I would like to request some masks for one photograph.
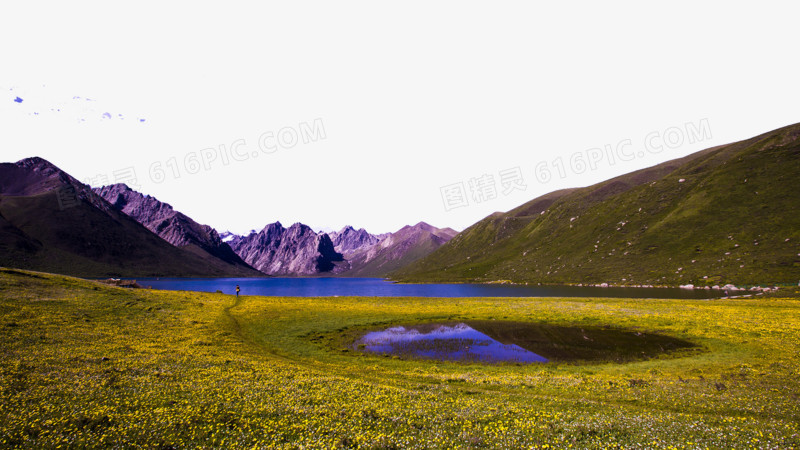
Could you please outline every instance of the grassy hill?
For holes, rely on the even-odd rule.
[[[681,284],[709,285],[718,284],[797,283],[800,278],[800,194],[796,182],[800,174],[800,123],[743,141],[713,148],[584,188],[557,191],[538,198],[506,213],[495,213],[470,227],[427,257],[392,274],[393,278],[403,281],[487,281],[505,279],[518,282],[561,283],[602,283],[674,285]]]

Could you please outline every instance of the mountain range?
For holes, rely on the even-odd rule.
[[[349,226],[332,233],[318,233],[300,222],[286,228],[277,221],[244,236],[214,230],[173,209],[170,205],[119,184],[92,189],[41,158],[28,158],[15,163],[0,163],[0,265],[83,276],[315,276],[386,277],[405,282],[500,282],[562,284],[683,285],[706,286],[727,284],[796,283],[800,278],[800,199],[796,181],[800,172],[800,123],[731,144],[718,146],[586,187],[553,191],[507,212],[496,212],[459,233],[420,222],[391,233],[377,235]]]
[[[336,265],[334,272],[346,276],[369,277],[386,276],[400,268],[408,266],[442,246],[458,233],[450,228],[439,229],[424,222],[420,222],[412,226],[406,226],[395,232],[387,235],[375,236],[370,235],[363,230],[355,230],[351,227],[346,227],[338,232],[334,233],[334,241],[337,251],[343,252],[344,256],[343,261]]]
[[[229,242],[234,251],[253,267],[266,274],[273,275],[318,275],[356,277],[384,277],[397,268],[410,264],[444,244],[457,233],[450,228],[440,229],[423,222],[402,228],[396,232],[377,235],[371,234],[362,228],[357,230],[350,225],[330,234],[314,232],[311,228],[298,222],[286,229],[277,221],[258,232],[253,231],[247,236],[229,235]]]
[[[35,157],[0,165],[0,265],[83,276],[258,276],[269,275],[292,276],[386,276],[389,271],[420,258],[444,243],[456,233],[451,230],[442,230],[423,223],[391,233],[377,235],[347,227],[334,234],[317,233],[304,224],[296,223],[285,229],[278,221],[244,237],[225,232],[221,235],[212,227],[201,224],[154,197],[140,193],[123,184],[115,184],[91,189],[44,159]]]
[[[633,285],[687,285],[704,286],[727,283],[797,283],[800,278],[800,198],[797,181],[800,174],[800,123],[739,142],[712,148],[583,188],[556,191],[530,201],[508,212],[493,214],[471,226],[427,256],[393,273],[394,279],[410,282],[482,282],[502,280],[524,283],[582,284],[611,283]]]

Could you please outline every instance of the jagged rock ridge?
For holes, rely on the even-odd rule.
[[[256,269],[271,275],[319,275],[381,277],[428,254],[458,234],[450,228],[440,229],[422,222],[416,225],[404,227],[394,233],[372,234],[363,229],[347,226],[333,233],[316,233],[308,226],[297,223],[286,229],[279,223],[268,224],[261,232],[252,231],[248,236],[227,235],[230,245],[239,256]]]
[[[196,253],[204,253],[232,265],[243,267],[247,267],[246,263],[223,241],[215,229],[207,225],[199,224],[184,214],[174,210],[171,205],[164,203],[153,197],[136,191],[124,184],[115,184],[93,189],[94,192],[101,196],[119,210],[130,216],[174,246],[183,248]]]
[[[272,275],[313,275],[332,271],[335,262],[343,261],[343,256],[335,250],[334,245],[329,236],[324,233],[318,234],[309,227],[300,223],[293,224],[288,229],[283,227],[279,221],[266,226],[259,233],[253,233],[243,237],[234,237],[230,242],[232,249],[251,266],[264,273]]]

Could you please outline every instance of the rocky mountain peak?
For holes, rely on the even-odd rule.
[[[64,173],[63,171],[48,161],[40,157],[36,156],[34,157],[25,158],[15,163],[20,167],[28,169],[36,172],[40,172],[48,174],[59,173]]]
[[[15,163],[0,163],[0,194],[7,195],[34,195],[70,186],[74,188],[79,197],[86,197],[85,195],[81,196],[82,191],[85,190],[85,186],[71,176],[43,158],[37,157],[23,159]]]
[[[436,228],[427,223],[423,221],[421,221],[416,224],[412,226],[412,228],[421,229],[428,231],[432,231],[436,229]]]
[[[317,233],[313,229],[306,225],[299,222],[296,222],[286,229],[287,233],[294,235],[301,235],[312,234],[316,235]]]
[[[278,222],[266,226],[258,233],[232,240],[231,245],[236,253],[252,266],[266,274],[275,275],[312,275],[332,270],[335,262],[342,260],[342,255],[336,251],[330,238],[326,233],[318,234],[309,227],[301,223],[294,223],[289,228],[285,228]]]
[[[269,224],[264,227],[260,233],[256,233],[253,229],[250,234],[260,234],[268,237],[269,239],[278,238],[283,235],[286,230],[280,222],[276,221],[276,222]]]
[[[357,230],[354,227],[347,225],[337,232],[331,234],[332,241],[337,251],[345,254],[377,244],[382,238],[368,233],[365,229],[361,228]]]

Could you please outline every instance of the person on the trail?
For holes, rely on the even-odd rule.
[[[240,289],[239,285],[236,285],[236,290],[235,288],[236,294],[237,298],[239,295]]]

